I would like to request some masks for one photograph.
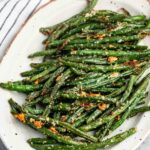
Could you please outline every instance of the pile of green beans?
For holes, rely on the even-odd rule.
[[[108,139],[106,137],[111,132],[115,130],[119,127],[129,118],[143,112],[150,111],[150,107],[146,105],[144,100],[147,96],[148,92],[146,91],[150,77],[148,73],[144,78],[143,75],[150,66],[150,49],[145,45],[138,44],[142,39],[150,34],[150,21],[143,15],[132,16],[128,13],[122,14],[108,10],[93,10],[98,0],[88,0],[88,5],[82,12],[63,22],[53,26],[40,28],[40,32],[44,34],[46,38],[43,42],[45,50],[39,51],[29,55],[29,58],[39,57],[43,57],[42,63],[30,63],[31,69],[20,74],[24,78],[20,81],[0,83],[0,87],[10,90],[25,93],[26,95],[25,103],[21,106],[16,103],[12,98],[9,102],[13,116],[23,123],[43,134],[46,138],[32,138],[27,141],[32,147],[38,150],[95,150],[112,146],[124,140],[131,135],[135,133],[135,127]],[[87,132],[94,131],[93,134]]]

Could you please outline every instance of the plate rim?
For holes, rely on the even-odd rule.
[[[33,17],[41,10],[43,10],[46,6],[51,5],[52,2],[54,1],[55,3],[55,0],[50,0],[52,1],[50,1],[43,5],[38,8],[28,19],[24,21],[20,27],[17,32],[14,36],[12,40],[9,44],[7,48],[6,49],[5,53],[2,58],[0,62],[0,66],[3,61],[5,57],[9,51],[14,42],[22,30],[26,25],[32,18]],[[7,146],[6,142],[4,142],[2,137],[0,132],[0,138],[6,148],[9,150],[9,148]],[[144,137],[143,140],[137,144],[137,145],[136,149],[140,144],[141,146],[142,141],[146,140],[145,139],[149,133],[147,133],[148,134],[144,134],[146,135],[142,137]],[[140,120],[142,118],[141,116]],[[150,132],[150,130],[148,131],[149,132]],[[59,1],[61,0],[57,0]]]

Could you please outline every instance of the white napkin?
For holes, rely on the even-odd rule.
[[[51,1],[52,0],[0,0],[0,60],[1,60],[5,53],[7,48],[15,35],[20,28],[23,23],[32,15],[35,10],[36,10],[41,6]]]

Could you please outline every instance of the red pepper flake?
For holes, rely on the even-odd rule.
[[[25,119],[25,114],[21,113],[20,114],[16,114],[15,117],[20,121],[24,123],[26,122]]]

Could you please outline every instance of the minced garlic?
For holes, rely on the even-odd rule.
[[[119,73],[117,72],[115,72],[111,74],[111,77],[118,77],[119,75]]]
[[[24,123],[26,122],[25,119],[25,114],[21,113],[20,114],[16,114],[15,117],[20,121]]]
[[[98,105],[98,108],[103,111],[107,109],[107,104],[103,103],[102,103]]]
[[[55,129],[57,128],[52,127],[51,126],[49,130],[54,133],[55,133],[55,134],[59,132]]]
[[[39,121],[35,121],[33,122],[36,127],[38,128],[42,128],[44,124],[43,122]]]
[[[108,59],[108,62],[112,63],[118,60],[118,58],[113,56],[109,56],[111,57],[108,57],[107,61]]]

